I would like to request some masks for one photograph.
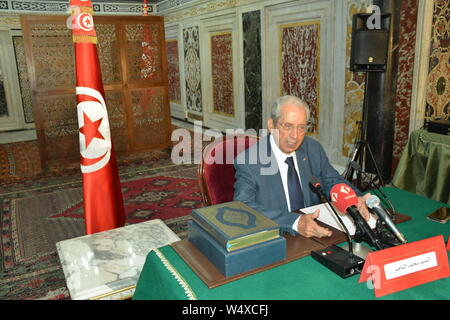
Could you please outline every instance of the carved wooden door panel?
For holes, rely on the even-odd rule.
[[[117,157],[133,153],[165,148],[170,146],[171,126],[167,79],[167,66],[164,37],[164,23],[162,17],[94,16],[95,26],[98,38],[98,52],[101,68],[112,138]],[[36,16],[22,16],[22,22],[28,71],[33,100],[33,107],[40,150],[41,162],[46,170],[54,166],[72,166],[79,161],[79,139],[75,90],[74,49],[71,32],[66,25],[67,16]]]

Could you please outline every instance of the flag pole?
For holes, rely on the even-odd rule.
[[[97,38],[94,25],[92,4],[90,0],[70,0],[71,18],[70,24],[72,31],[75,53],[77,109],[79,129],[80,153],[80,165],[83,181],[83,192],[86,235],[125,226],[125,213],[120,182],[113,144],[112,142],[104,91],[97,49]]]

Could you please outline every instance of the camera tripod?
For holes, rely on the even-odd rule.
[[[366,129],[368,118],[368,106],[367,102],[368,80],[368,72],[366,72],[362,119],[362,120],[358,122],[358,131],[355,140],[354,147],[354,151],[351,159],[348,163],[346,169],[343,174],[344,178],[355,185],[359,190],[364,191],[371,185],[375,185],[375,181],[379,180],[377,183],[379,187],[383,187],[385,185],[375,160],[370,146],[366,140]],[[370,181],[363,185],[363,178],[367,178],[367,173],[363,176],[363,172],[366,168],[367,161],[366,157],[369,157],[375,170],[375,177],[370,178]],[[355,171],[357,170],[356,183],[353,182],[353,176]],[[358,168],[355,168],[355,163],[357,163]]]

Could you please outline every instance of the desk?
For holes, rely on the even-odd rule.
[[[203,282],[178,255],[170,246],[165,246],[148,254],[134,293],[133,299],[194,299],[259,300],[326,299],[375,299],[373,289],[368,289],[367,284],[358,282],[359,276],[342,279],[308,256],[262,272],[210,289]],[[449,224],[445,225],[430,221],[425,218],[427,214],[444,204],[395,188],[384,188],[383,190],[392,201],[397,212],[411,216],[412,219],[399,225],[399,229],[403,232],[410,242],[427,238],[441,234],[447,239],[450,231]],[[450,277],[428,283],[399,292],[384,296],[377,299],[450,299]]]
[[[428,132],[424,130],[416,130],[411,133],[408,143],[404,150],[392,181],[393,185],[405,190],[439,201],[450,204],[450,135],[445,135]]]
[[[181,239],[159,219],[148,221],[106,231],[62,241],[56,244],[58,253],[62,266],[71,298],[75,300],[94,299],[111,300],[129,298],[133,296],[134,289],[147,254],[151,249],[161,247]]]

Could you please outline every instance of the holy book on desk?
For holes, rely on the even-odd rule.
[[[234,201],[193,210],[191,215],[193,220],[225,249],[229,252],[240,249],[280,237],[279,229],[279,225],[262,214],[239,201]]]

